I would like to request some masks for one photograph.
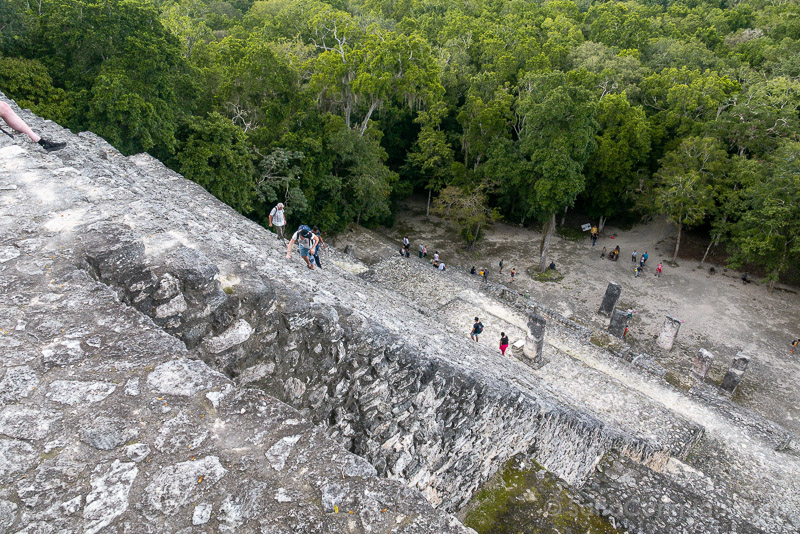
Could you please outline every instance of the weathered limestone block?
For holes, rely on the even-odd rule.
[[[622,290],[621,285],[615,282],[609,282],[602,302],[598,312],[605,315],[610,316],[612,313],[620,296]]]
[[[611,318],[608,329],[609,333],[614,336],[620,338],[624,337],[629,318],[628,314],[623,311],[614,309]]]
[[[734,359],[730,368],[724,377],[720,387],[724,390],[730,393],[733,393],[740,383],[749,364],[749,357],[739,354]]]
[[[518,359],[522,359],[524,357],[525,339],[518,339],[512,343],[510,348],[511,350],[511,354]]]
[[[657,340],[657,345],[661,348],[669,352],[672,348],[681,326],[681,320],[666,315],[665,321],[662,327],[661,332]]]
[[[527,359],[524,362],[535,367],[540,367],[543,363],[543,348],[546,324],[546,320],[542,317],[537,315],[532,315],[528,321],[528,333],[525,342],[523,353]]]
[[[695,356],[693,363],[693,374],[701,380],[705,380],[705,379],[713,363],[714,355],[705,349],[700,349]]]

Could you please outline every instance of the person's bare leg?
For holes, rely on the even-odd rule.
[[[37,143],[41,139],[39,135],[32,131],[28,125],[18,116],[8,104],[4,102],[0,102],[0,117],[13,129],[28,136],[33,142]]]

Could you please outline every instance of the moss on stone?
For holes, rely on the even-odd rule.
[[[517,456],[509,461],[498,474],[484,485],[464,511],[464,523],[481,534],[510,534],[579,532],[590,534],[607,534],[618,532],[608,521],[599,515],[590,507],[579,503],[579,499],[565,483],[536,463]]]

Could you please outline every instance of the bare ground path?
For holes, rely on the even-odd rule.
[[[716,274],[710,274],[709,266],[699,270],[697,261],[680,259],[676,268],[668,265],[674,245],[676,228],[662,220],[640,225],[626,232],[608,225],[593,249],[588,238],[576,241],[555,237],[551,243],[551,257],[565,278],[558,283],[541,283],[532,279],[527,272],[537,263],[540,234],[533,230],[507,224],[495,224],[471,252],[465,251],[456,233],[448,224],[433,216],[426,221],[424,201],[413,198],[404,203],[393,228],[381,228],[376,232],[354,231],[339,235],[335,244],[342,250],[347,243],[356,244],[356,255],[369,262],[397,252],[404,234],[411,240],[411,252],[416,254],[419,243],[425,243],[431,256],[437,250],[450,268],[490,267],[490,279],[510,283],[509,271],[515,266],[517,271],[516,290],[530,292],[531,297],[580,322],[601,330],[607,328],[607,318],[596,313],[609,280],[620,283],[623,289],[618,307],[637,310],[628,337],[638,350],[649,352],[680,381],[687,383],[692,359],[698,349],[706,348],[716,355],[709,380],[718,384],[737,352],[742,352],[751,357],[750,368],[734,397],[735,401],[800,434],[800,355],[789,356],[789,342],[800,335],[800,296],[796,289],[780,287],[772,294],[760,283],[741,284],[739,272],[725,271],[722,266],[715,265]],[[666,315],[671,315],[684,321],[675,347],[668,353],[656,348],[654,342]],[[630,256],[633,249],[649,253],[646,272],[635,279]],[[609,251],[617,245],[622,249],[619,262],[610,262],[599,257],[604,245]],[[658,262],[665,264],[661,279],[653,276]],[[500,258],[504,260],[503,275],[498,274]]]

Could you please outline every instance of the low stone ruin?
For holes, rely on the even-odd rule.
[[[725,375],[720,386],[722,389],[730,393],[734,393],[736,389],[740,384],[749,364],[749,357],[739,354],[734,359],[730,368]]]
[[[693,372],[696,378],[702,381],[705,379],[713,363],[714,355],[705,349],[700,349],[697,353],[693,362]]]
[[[609,283],[602,302],[598,312],[605,315],[610,316],[614,310],[622,290],[621,285],[615,282],[609,282]]]
[[[608,329],[610,334],[618,338],[623,338],[625,335],[629,319],[628,313],[621,310],[614,310],[612,314]]]
[[[666,351],[672,350],[675,340],[676,339],[681,326],[681,322],[680,320],[670,316],[666,316],[663,326],[657,341],[657,345],[661,348]]]

